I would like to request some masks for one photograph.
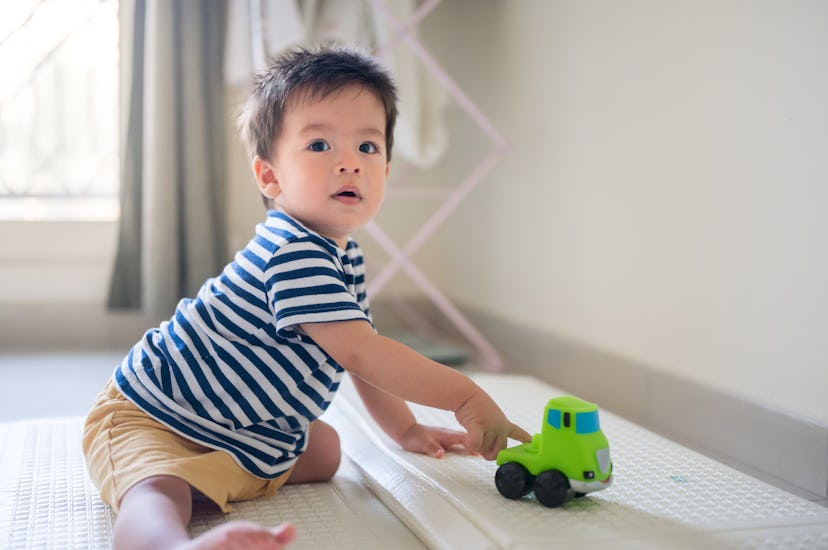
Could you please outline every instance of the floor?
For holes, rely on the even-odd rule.
[[[0,354],[0,379],[4,380],[0,388],[0,421],[5,421],[64,416],[81,416],[87,413],[97,394],[104,386],[112,372],[123,357],[123,353],[107,352],[96,353],[56,352]]]

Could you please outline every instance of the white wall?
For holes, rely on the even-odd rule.
[[[454,0],[444,3],[423,23],[431,51],[510,141],[512,152],[446,226],[439,241],[437,282],[461,304],[590,345],[797,414],[828,423],[828,215],[828,3],[820,1],[641,1]],[[455,149],[473,140],[469,123],[456,114],[453,140]],[[441,169],[470,161],[459,151]]]

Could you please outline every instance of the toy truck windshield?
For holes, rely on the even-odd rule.
[[[600,428],[599,423],[598,411],[596,411],[576,413],[576,433],[581,434],[588,434],[597,432]]]

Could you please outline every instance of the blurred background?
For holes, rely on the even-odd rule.
[[[58,372],[72,379],[90,375],[83,367],[94,363],[99,384],[129,346],[245,244],[264,214],[232,117],[250,74],[268,53],[291,44],[339,38],[378,52],[401,79],[405,119],[392,165],[388,197],[376,225],[402,248],[472,173],[484,166],[478,182],[411,255],[413,263],[495,349],[506,372],[531,374],[712,454],[769,474],[824,502],[828,481],[828,215],[828,3],[823,1],[535,0],[447,0],[441,2],[261,2],[261,12],[238,11],[243,2],[43,1],[4,2],[0,10],[0,349],[4,399],[20,395],[14,375],[39,384],[53,376],[37,369],[32,353],[48,356]],[[402,269],[372,297],[378,328],[451,343],[484,369],[492,359],[454,326]],[[368,233],[359,235],[375,277],[392,258]],[[186,244],[196,232],[209,244]]]

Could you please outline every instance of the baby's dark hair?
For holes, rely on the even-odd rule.
[[[251,157],[270,158],[273,146],[281,130],[285,110],[290,101],[298,99],[322,99],[348,85],[356,84],[374,93],[384,106],[386,118],[386,157],[390,162],[397,112],[397,92],[395,84],[389,73],[370,56],[353,48],[333,46],[313,50],[304,48],[293,49],[275,58],[269,68],[255,76],[251,92],[239,111],[237,122],[243,140],[247,146]]]

